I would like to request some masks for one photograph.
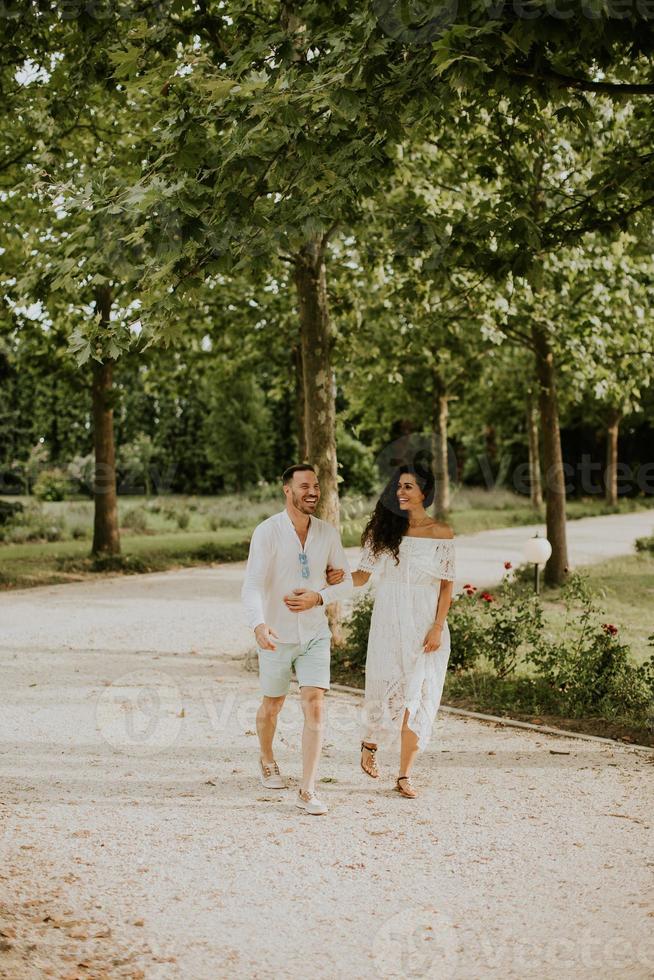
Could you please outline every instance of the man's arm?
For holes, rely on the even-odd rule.
[[[325,605],[345,599],[351,595],[354,587],[348,561],[338,533],[334,528],[327,565],[343,569],[345,573],[343,581],[338,584],[324,587],[319,592]]]
[[[264,607],[263,601],[265,584],[271,556],[269,537],[260,524],[254,531],[251,540],[246,571],[241,593],[241,597],[245,612],[248,626],[254,630],[259,626],[265,624]]]

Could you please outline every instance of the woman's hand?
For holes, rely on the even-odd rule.
[[[425,638],[423,649],[425,653],[429,653],[437,651],[441,645],[442,631],[442,627],[436,623],[432,625]]]
[[[331,586],[340,584],[345,578],[345,573],[344,569],[335,568],[329,565],[328,564],[326,571],[326,577],[328,585]]]

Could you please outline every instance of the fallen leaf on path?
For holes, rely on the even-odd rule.
[[[560,749],[554,748],[550,748],[549,752],[552,754],[564,755],[568,755],[570,754],[570,750]]]

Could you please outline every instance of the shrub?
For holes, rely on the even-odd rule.
[[[249,550],[249,542],[245,541],[229,545],[210,542],[205,543],[190,553],[191,557],[204,562],[213,563],[235,561],[243,560],[247,559]]]
[[[74,540],[80,540],[85,539],[91,536],[91,528],[89,524],[79,522],[81,523],[76,523],[69,526],[69,533]]]
[[[486,652],[487,644],[487,637],[483,622],[479,615],[475,597],[476,589],[466,586],[463,593],[454,598],[447,618],[451,639],[451,651],[447,669],[454,671],[466,670],[472,668],[479,658]]]
[[[654,536],[647,537],[639,538],[635,541],[635,547],[638,552],[645,552],[654,553]]]
[[[176,513],[175,518],[177,525],[180,530],[184,530],[189,527],[190,521],[191,516],[188,510],[181,510]]]
[[[64,517],[49,515],[38,505],[33,504],[15,515],[14,520],[2,529],[2,540],[7,543],[20,544],[41,541],[60,541],[64,536],[65,528]]]
[[[639,667],[631,661],[629,647],[620,641],[618,628],[613,624],[600,622],[600,612],[593,598],[586,578],[581,573],[573,573],[562,590],[566,611],[565,626],[560,638],[553,641],[543,634],[526,654],[526,658],[553,689],[558,690],[563,708],[569,715],[598,714],[608,718],[623,714],[645,714],[649,709],[654,693],[654,686],[649,681],[654,678],[654,657]]]
[[[374,594],[367,592],[355,600],[352,613],[346,623],[346,637],[344,645],[339,649],[338,656],[339,661],[344,667],[357,670],[365,668],[368,638],[374,600]]]
[[[8,501],[0,500],[0,526],[5,526],[14,522],[18,516],[24,512],[23,504],[18,501]]]
[[[133,507],[126,510],[120,521],[122,527],[138,533],[146,533],[148,529],[147,515],[144,509],[140,507]]]
[[[68,464],[67,471],[68,478],[75,489],[81,493],[85,494],[92,498],[95,479],[95,461],[93,453],[85,456],[77,456]]]
[[[337,434],[338,463],[343,490],[363,494],[372,494],[375,490],[379,479],[375,465],[374,457],[370,449],[344,428],[339,427]]]
[[[34,484],[33,491],[34,495],[39,499],[45,501],[64,501],[70,493],[71,489],[70,482],[67,474],[61,468],[51,468],[40,472]]]
[[[147,573],[150,569],[146,560],[139,556],[129,555],[125,556],[119,555],[101,555],[92,559],[90,569],[95,572],[119,572],[135,574]]]
[[[278,500],[280,496],[280,491],[278,482],[271,483],[265,480],[259,480],[256,485],[248,491],[248,497],[250,501],[254,503],[267,502],[273,500]]]

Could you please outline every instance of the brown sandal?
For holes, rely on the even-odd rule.
[[[361,762],[361,767],[366,774],[373,778],[378,778],[380,774],[376,764],[375,755],[378,746],[372,747],[368,746],[362,740],[361,745],[361,751],[362,755]],[[366,768],[363,763],[363,751],[365,750],[370,753],[371,757],[370,762],[370,768]]]
[[[408,776],[397,777],[395,788],[401,795],[412,799],[417,797],[418,793],[412,785]],[[407,781],[405,786],[400,785],[403,781]]]

